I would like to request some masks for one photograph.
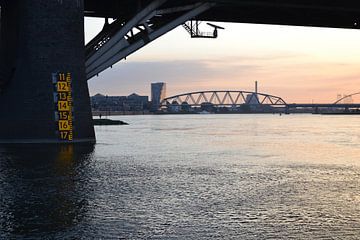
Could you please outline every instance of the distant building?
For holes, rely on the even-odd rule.
[[[137,94],[134,93],[128,96],[107,96],[100,94],[96,94],[95,96],[91,97],[91,101],[92,109],[95,111],[141,111],[148,110],[149,100],[148,96],[141,96]]]
[[[246,97],[246,104],[253,105],[258,105],[260,104],[257,93],[250,93],[252,94],[247,94]]]
[[[152,83],[151,86],[151,101],[152,107],[150,108],[154,111],[158,110],[158,109],[160,106],[162,100],[166,98],[166,83],[160,82],[158,83]]]
[[[129,108],[134,110],[135,111],[141,111],[148,108],[148,103],[149,101],[148,96],[141,96],[135,93],[132,94],[127,97],[125,104],[126,104]]]
[[[259,82],[255,81],[255,89],[254,93],[248,94],[246,97],[246,104],[253,105],[259,105],[260,103],[258,97],[258,83]]]

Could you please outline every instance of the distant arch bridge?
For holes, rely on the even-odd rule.
[[[215,107],[237,107],[243,105],[259,105],[279,107],[284,107],[288,104],[280,97],[262,93],[246,91],[200,91],[194,92],[186,93],[169,97],[164,99],[160,104],[160,108],[166,108],[172,106],[182,106],[186,105],[192,107],[200,107],[206,104],[210,104]]]
[[[339,104],[343,101],[347,99],[352,98],[354,96],[360,95],[360,92],[356,92],[358,93],[355,93],[344,96],[336,101],[334,104]]]

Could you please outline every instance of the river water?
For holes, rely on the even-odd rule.
[[[280,115],[166,115],[162,116],[135,116],[113,117],[128,122],[130,126],[96,126],[97,144],[68,146],[28,145],[0,147],[0,239],[225,239],[360,239],[360,122],[358,116]]]

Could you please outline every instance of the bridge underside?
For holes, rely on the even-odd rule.
[[[103,29],[86,47],[86,78],[90,79],[134,52],[180,25],[189,20],[201,20],[231,22],[275,24],[345,28],[359,28],[360,4],[354,1],[343,1],[339,3],[323,3],[323,1],[309,1],[261,0],[253,1],[211,0],[205,1],[187,0],[183,1],[177,0],[147,0],[129,1],[107,0],[103,1],[93,0],[85,0],[85,15],[94,17],[115,18],[114,22],[110,24],[105,24]],[[189,28],[187,30],[192,33],[193,29]],[[213,36],[217,36],[216,28]]]
[[[196,18],[200,20],[227,22],[270,24],[308,26],[342,28],[359,28],[360,14],[360,2],[351,0],[335,1],[311,0],[207,0],[206,2],[217,4],[209,10],[201,14]],[[126,21],[132,17],[143,7],[150,3],[150,0],[100,0],[85,0],[85,15],[91,17],[108,17],[120,19]],[[165,8],[197,3],[206,1],[190,0],[169,0],[164,5]]]

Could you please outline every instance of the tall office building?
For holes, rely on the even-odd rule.
[[[162,100],[166,98],[166,83],[160,82],[158,83],[152,83],[151,86],[151,96],[152,110],[155,111],[159,109]]]

